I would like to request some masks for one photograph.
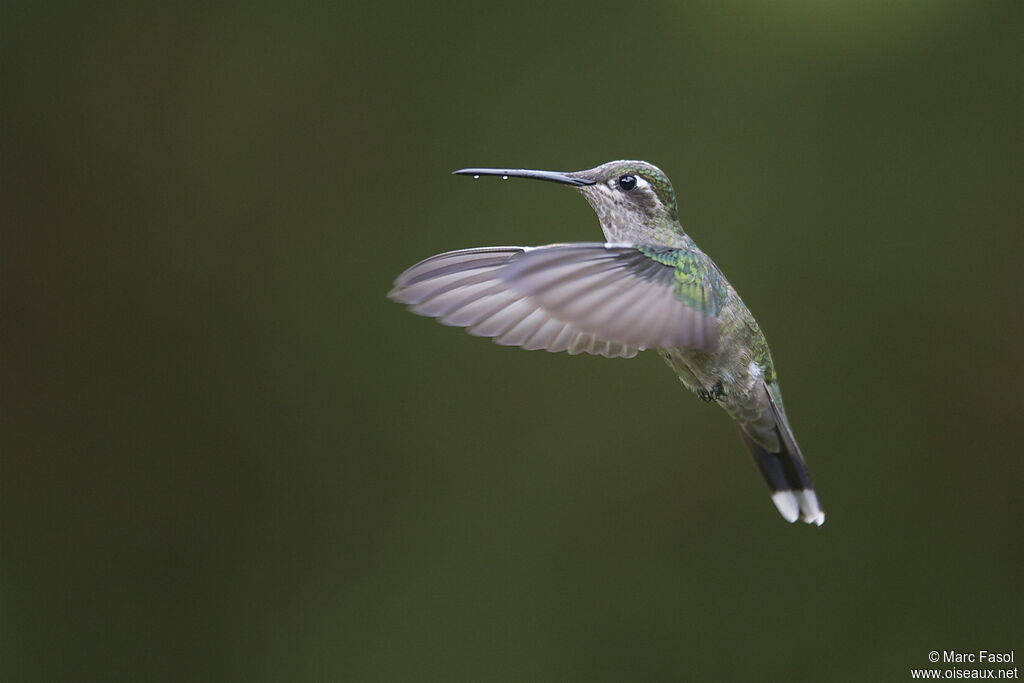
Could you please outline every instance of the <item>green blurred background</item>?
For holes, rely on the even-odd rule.
[[[696,3],[168,3],[112,7],[88,3],[4,3],[0,10],[2,286],[0,484],[0,680],[417,681],[905,681],[933,649],[1024,651],[1021,421],[1022,93],[1021,2],[728,0]],[[384,297],[394,276],[420,258],[456,247],[600,239],[593,211],[568,188],[530,182],[473,181],[448,174],[465,165],[579,169],[617,158],[642,158],[662,166],[675,182],[685,226],[744,296],[770,338],[794,425],[817,479],[830,520],[820,529],[783,524],[725,413],[688,395],[654,354],[627,361],[506,349],[410,314]]]

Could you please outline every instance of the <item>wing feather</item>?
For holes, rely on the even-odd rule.
[[[466,327],[471,334],[493,338],[496,343],[533,350],[564,351],[574,355],[583,352],[610,357],[632,357],[641,349],[681,347],[706,350],[715,348],[718,318],[694,307],[676,295],[676,267],[663,249],[653,257],[631,244],[579,243],[533,247],[491,247],[448,252],[424,260],[400,274],[389,297],[410,305],[412,312],[438,318],[443,324]]]

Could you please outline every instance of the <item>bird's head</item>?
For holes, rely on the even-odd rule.
[[[657,167],[647,162],[634,160],[621,160],[606,163],[592,169],[572,173],[567,175],[592,182],[579,188],[581,192],[599,216],[603,226],[652,225],[678,221],[677,204],[672,184],[666,174]]]

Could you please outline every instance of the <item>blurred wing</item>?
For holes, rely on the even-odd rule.
[[[410,305],[412,312],[438,318],[444,324],[467,327],[472,334],[494,338],[500,344],[573,353],[585,352],[612,357],[632,357],[641,349],[680,347],[710,350],[716,341],[716,319],[693,308],[675,295],[676,269],[665,257],[655,259],[629,244],[580,243],[539,247],[496,247],[462,250],[434,256],[408,269],[397,279],[390,298]]]

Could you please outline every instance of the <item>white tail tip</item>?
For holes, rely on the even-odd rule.
[[[772,494],[772,500],[782,517],[787,521],[792,523],[799,519],[807,523],[821,526],[825,520],[825,514],[819,505],[816,494],[813,490],[781,490]]]

